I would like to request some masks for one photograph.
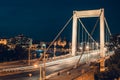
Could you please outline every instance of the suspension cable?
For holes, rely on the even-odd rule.
[[[92,36],[97,26],[99,20],[99,16],[91,32],[91,34]]]
[[[80,30],[80,24],[78,24],[78,30],[77,35],[78,33],[78,39],[77,44],[79,45],[80,40],[80,36],[79,36],[81,28]]]
[[[78,19],[84,29],[88,35],[88,37],[89,35],[91,39],[95,42],[96,42],[87,30],[84,25],[80,19]]]
[[[45,57],[46,53],[53,44],[55,41],[60,35],[64,30],[71,20],[72,20],[73,16],[67,21],[67,22],[57,35],[50,44],[47,49],[45,49],[43,57],[44,57],[44,61],[43,59],[44,65],[44,71],[43,69],[44,73],[44,78],[46,74],[46,62]]]
[[[81,22],[82,28],[82,43],[83,41],[83,27],[84,29],[88,34],[89,37],[97,44],[97,43],[92,37],[94,31],[96,27],[99,20],[99,17],[98,20],[97,20],[95,25],[91,33],[91,36],[85,27],[80,19],[79,20],[80,24]],[[82,57],[83,53],[84,54],[83,50],[82,53],[78,61],[77,62],[76,66],[78,66],[79,62]],[[101,11],[101,12],[99,16],[101,16],[102,10]],[[88,40],[89,42],[89,39]]]
[[[97,43],[90,34],[87,30],[84,25],[80,19],[78,19],[82,26],[82,43],[83,41],[83,31],[85,30],[90,38],[96,43]],[[77,67],[84,53],[83,49],[82,52],[82,53],[77,62],[75,65],[75,67]],[[85,35],[85,37],[86,37],[86,36]],[[88,40],[89,42],[89,39]],[[83,47],[83,46],[82,45],[82,47]]]
[[[85,30],[89,37],[96,43],[98,43],[93,38],[87,30],[82,22],[80,19],[78,19],[82,26],[82,42],[83,42],[83,30]],[[76,64],[75,64],[75,67],[77,67],[84,53],[84,51],[83,50],[81,56],[79,58]],[[83,28],[84,28],[84,29]]]
[[[102,9],[97,20],[91,32],[91,36],[92,36],[94,31],[95,31],[96,28],[101,15],[102,11]]]
[[[85,44],[86,46],[86,35],[88,34],[84,33],[84,34],[85,38],[84,36],[85,40],[84,38]]]
[[[104,16],[104,20],[109,33],[109,35],[112,35],[110,31],[110,29],[107,22],[105,17]]]
[[[64,30],[71,20],[72,20],[73,16],[71,16],[71,17],[64,26],[57,35],[53,40],[45,51],[45,53],[46,53],[55,41],[60,35]]]
[[[105,28],[105,44],[107,41],[107,35],[108,35],[106,27]]]
[[[82,45],[83,43],[83,32],[84,34],[83,30],[83,26],[82,29]],[[83,48],[83,45],[82,46]]]

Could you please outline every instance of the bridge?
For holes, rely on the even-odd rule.
[[[109,43],[106,39],[106,42],[105,41],[105,35],[109,35],[107,34],[105,34],[105,25],[106,23],[106,28],[109,34],[110,37],[111,35],[111,33],[107,23],[106,17],[105,19],[104,14],[104,9],[96,9],[98,10],[94,10],[78,11],[73,11],[73,15],[68,21],[58,34],[51,43],[44,53],[45,56],[45,54],[52,44],[54,44],[55,41],[60,35],[64,30],[69,23],[71,19],[73,19],[72,34],[72,45],[71,54],[72,56],[76,56],[77,50],[77,44],[78,46],[77,41],[78,41],[77,38],[78,40],[77,35],[79,34],[78,32],[78,28],[77,24],[78,26],[77,22],[79,21],[81,23],[82,27],[82,32],[81,30],[82,34],[82,39],[80,43],[79,41],[79,44],[84,42],[83,39],[83,30],[87,33],[88,37],[88,40],[89,42],[91,38],[92,41],[91,42],[95,43],[95,45],[100,47],[100,54],[99,52],[100,60],[100,69],[101,73],[103,71],[105,71],[105,46],[107,50],[107,48],[106,43]],[[91,17],[98,17],[98,20],[97,20],[92,32],[90,33],[87,29],[82,22],[81,18],[89,18]],[[99,19],[100,19],[100,44],[99,46],[96,40],[95,42],[95,40],[92,35],[93,35],[93,33],[95,29]],[[87,41],[85,41],[85,46],[83,43],[80,48],[81,50],[82,48],[82,52],[83,54],[83,49],[85,49],[84,47],[86,46],[86,50],[87,48],[89,51],[90,47],[90,42],[87,44]],[[45,76],[45,68],[46,64],[45,57],[44,55],[44,73],[43,73]],[[77,63],[79,63],[79,62],[81,59],[82,53],[81,55]]]
[[[108,50],[106,44],[109,44],[109,38],[111,34],[110,30],[108,26],[106,18],[104,16],[104,9],[96,9],[98,10],[93,10],[77,11],[73,11],[73,15],[68,21],[53,40],[49,46],[45,49],[43,57],[44,57],[43,62],[37,66],[42,66],[43,74],[43,79],[46,79],[46,77],[54,72],[60,71],[61,70],[66,69],[70,67],[75,67],[79,65],[80,64],[88,62],[100,61],[100,70],[101,72],[105,70],[105,61],[106,57],[107,57],[113,54],[113,52]],[[72,19],[73,19],[72,34],[72,40],[70,52],[69,54],[70,56],[66,58],[56,60],[52,59],[52,61],[47,61],[45,56],[47,51],[48,51],[51,46],[53,45],[64,30]],[[89,18],[92,17],[97,17],[97,20],[94,26],[92,31],[90,33],[85,26],[82,21],[82,18]],[[0,70],[0,72],[4,72],[11,71],[15,72],[18,71],[35,70],[35,66],[33,66],[29,65],[31,66],[26,66],[17,68],[13,68],[5,69]],[[100,43],[99,43],[93,38],[93,34],[95,29],[97,25],[99,20],[100,20]],[[78,26],[78,21],[81,25],[81,27]],[[41,69],[40,71],[40,77],[41,75]],[[79,35],[80,33],[81,35],[81,36]],[[106,24],[106,28],[105,26]],[[81,28],[81,32],[80,30]],[[106,37],[106,41],[105,39]],[[108,34],[105,34],[106,33]]]

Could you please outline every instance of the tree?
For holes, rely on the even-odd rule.
[[[0,44],[0,60],[1,62],[9,60],[8,59],[8,56],[7,58],[8,52],[8,48],[10,48],[6,45]]]
[[[15,56],[16,60],[20,60],[27,59],[27,54],[28,54],[26,49],[21,46],[23,45],[16,45],[15,50],[14,48],[15,52]]]

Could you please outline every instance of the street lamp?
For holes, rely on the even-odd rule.
[[[57,43],[55,41],[54,44],[54,60],[56,56],[55,54],[56,52],[56,47]]]
[[[99,44],[97,41],[96,46],[97,51],[98,50]]]
[[[81,47],[79,47],[79,48],[82,53],[83,48]]]
[[[82,50],[82,47],[79,48]]]
[[[40,76],[39,80],[42,80],[42,70],[41,65],[39,65],[39,71],[40,69],[39,73],[40,71]],[[35,64],[34,67],[38,67],[38,65]]]
[[[87,55],[87,63],[89,60],[89,47],[90,46],[86,45],[86,49]]]
[[[43,80],[45,80],[46,76],[46,57],[45,59],[46,53],[46,48],[44,51],[44,55],[43,53],[44,57],[43,62],[44,66],[43,73]]]
[[[86,49],[87,50],[89,50],[89,46],[87,44]]]
[[[30,55],[31,45],[29,45],[28,52],[28,65],[30,65],[30,61],[31,53]]]

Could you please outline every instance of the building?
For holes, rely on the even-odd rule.
[[[7,45],[7,39],[0,39],[0,44]]]
[[[24,35],[19,35],[17,36],[16,36],[12,38],[8,39],[8,45],[13,45],[11,46],[16,45],[21,45],[23,47],[28,47],[32,45],[32,40],[33,42],[32,38],[25,37]]]

